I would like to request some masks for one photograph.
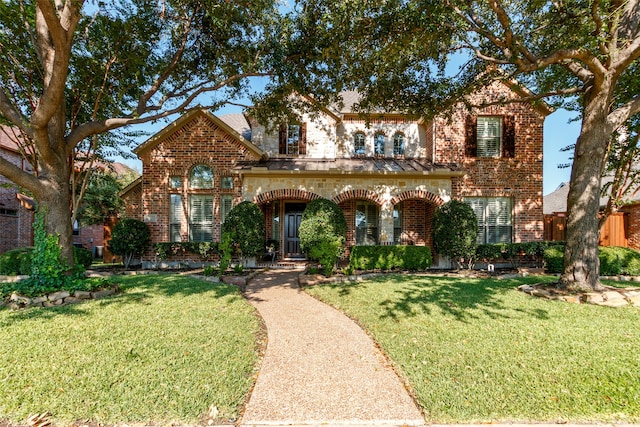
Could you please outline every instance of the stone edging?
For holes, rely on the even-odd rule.
[[[58,291],[47,295],[31,298],[20,295],[14,292],[9,298],[8,302],[4,304],[0,301],[0,306],[4,305],[13,309],[19,309],[33,307],[52,307],[73,304],[92,299],[101,299],[119,293],[120,291],[119,287],[116,285],[110,288],[94,291],[75,291],[73,295],[66,291]]]
[[[585,303],[611,307],[622,307],[631,305],[636,307],[640,307],[640,288],[633,288],[619,289],[606,286],[606,290],[602,292],[588,292],[572,294],[551,288],[546,285],[525,285],[518,286],[518,290],[526,293],[532,296],[578,304]]]

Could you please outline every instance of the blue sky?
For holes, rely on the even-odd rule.
[[[561,152],[560,150],[570,144],[575,143],[580,131],[580,121],[574,121],[570,122],[572,118],[576,117],[576,114],[565,110],[557,110],[547,117],[544,124],[543,171],[543,194],[546,195],[552,192],[563,182],[568,182],[570,177],[570,168],[558,168],[558,164],[565,164],[570,162],[571,152]],[[119,160],[140,172],[142,168],[140,160]],[[230,106],[217,111],[216,114],[221,115],[241,111],[240,107]],[[145,131],[156,132],[162,129],[163,123],[158,125],[145,127]],[[142,144],[143,140],[138,142]]]

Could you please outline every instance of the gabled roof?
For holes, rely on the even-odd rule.
[[[17,131],[17,128],[13,128],[10,126],[0,125],[0,147],[15,152],[19,152],[19,147],[17,142],[19,137],[19,131]]]
[[[142,176],[140,176],[130,183],[124,188],[118,192],[118,197],[123,197],[128,193],[136,188],[142,184]]]
[[[194,109],[184,114],[176,120],[168,125],[146,141],[134,149],[133,152],[138,155],[146,151],[155,147],[181,129],[186,124],[202,114],[227,133],[236,139],[259,157],[265,160],[269,155],[265,152],[245,138],[229,125],[206,109]]]

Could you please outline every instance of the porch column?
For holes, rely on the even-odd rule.
[[[393,205],[389,201],[385,201],[380,209],[380,226],[380,235],[379,239],[381,245],[389,244],[393,243],[394,232]]]

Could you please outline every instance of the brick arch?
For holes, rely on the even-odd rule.
[[[443,205],[444,201],[440,197],[431,192],[423,190],[407,190],[395,196],[391,200],[391,204],[394,206],[399,203],[403,201],[413,199],[424,200],[433,203],[437,206]]]
[[[333,201],[337,204],[343,203],[343,202],[356,199],[361,200],[365,200],[376,203],[380,206],[383,204],[383,201],[379,194],[369,190],[360,189],[356,190],[348,190],[333,197]]]
[[[317,199],[322,198],[321,196],[315,193],[309,192],[305,190],[293,189],[277,189],[279,190],[274,190],[255,196],[253,200],[255,204],[262,204],[273,201],[285,199],[306,201],[308,202]]]

